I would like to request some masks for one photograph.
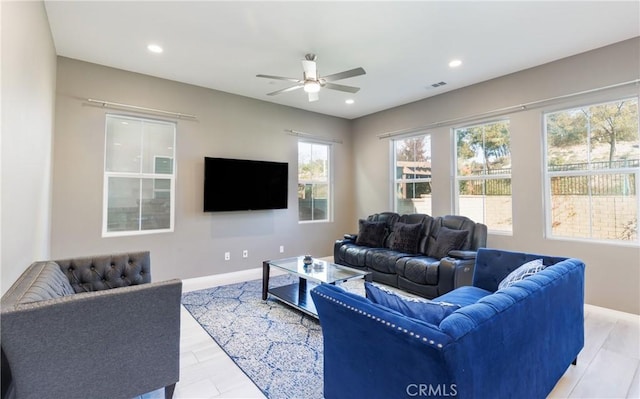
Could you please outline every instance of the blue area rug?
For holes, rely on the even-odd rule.
[[[182,303],[198,322],[244,372],[262,391],[270,399],[292,398],[319,399],[323,398],[323,349],[321,328],[317,320],[270,297],[266,302],[261,299],[261,279],[247,282],[217,287],[183,294]],[[270,278],[270,286],[278,286],[294,282],[294,278],[288,274]],[[362,280],[356,280],[345,283],[344,288],[363,294]]]

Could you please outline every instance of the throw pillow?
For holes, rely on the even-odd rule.
[[[526,263],[520,266],[504,278],[498,285],[498,289],[501,289],[509,287],[517,282],[522,280],[544,269],[545,267],[543,264],[542,259],[537,259]]]
[[[434,258],[439,259],[446,257],[450,250],[460,250],[468,235],[468,231],[464,230],[455,230],[444,227],[440,227],[435,242],[428,247],[427,255]]]
[[[360,219],[359,222],[359,231],[358,235],[356,239],[356,244],[369,247],[382,247],[386,233],[386,224],[383,222],[373,222]]]
[[[420,298],[415,298],[403,296],[380,286],[369,282],[365,282],[366,297],[372,302],[386,307],[396,311],[404,315],[427,322],[438,326],[441,321],[460,307],[459,305],[452,304],[444,302],[436,302]]]
[[[420,223],[414,224],[406,224],[398,221],[394,226],[394,234],[392,243],[390,245],[390,249],[401,252],[413,254],[418,253],[418,248],[422,226]]]

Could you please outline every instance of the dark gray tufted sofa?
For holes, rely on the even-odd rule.
[[[1,298],[2,398],[83,398],[119,398],[128,399],[165,387],[165,398],[171,398],[179,375],[180,308],[182,284],[178,279],[151,283],[149,251],[51,261],[34,262]]]

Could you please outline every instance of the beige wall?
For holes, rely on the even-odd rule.
[[[375,137],[381,133],[426,126],[436,122],[465,117],[510,106],[551,98],[634,80],[640,77],[640,37],[610,46],[403,106],[358,119],[354,123],[354,160],[356,188],[355,218],[391,208],[390,191],[390,170],[387,162],[379,162],[390,157],[389,140]],[[612,245],[545,238],[544,227],[542,141],[542,108],[510,114],[513,193],[513,235],[490,234],[487,246],[507,249],[582,258],[586,264],[586,303],[634,313],[640,313],[640,249],[636,246]],[[453,212],[453,189],[452,185],[453,143],[450,125],[427,129],[432,134],[433,174],[433,215],[441,215]],[[638,85],[586,95],[547,105],[545,109],[558,109],[630,95],[638,95]]]
[[[50,214],[51,198],[51,162],[56,65],[55,51],[43,2],[4,2],[0,3],[1,23],[1,80],[2,94],[1,151],[1,242],[0,246],[1,268],[1,289],[3,294],[31,262],[37,259],[46,259],[49,255]]]
[[[173,277],[188,278],[260,267],[262,260],[308,253],[318,256],[331,255],[333,242],[345,233],[353,220],[350,121],[313,113],[207,89],[60,57],[58,61],[58,81],[56,105],[52,230],[52,254],[54,258],[132,250],[151,250],[154,280]],[[198,115],[196,121],[182,120],[177,121],[176,158],[177,166],[175,232],[169,233],[113,238],[101,238],[103,192],[104,124],[106,112],[129,114],[86,104],[86,98],[91,98]],[[241,158],[289,162],[289,208],[285,210],[217,213],[204,213],[202,209],[204,156]],[[343,144],[333,144],[336,209],[333,223],[298,224],[297,191],[297,138],[285,133],[285,128],[342,140]],[[225,251],[231,252],[231,261],[224,261]],[[244,249],[250,251],[247,259],[241,258]],[[279,245],[285,245],[285,254],[279,254]]]

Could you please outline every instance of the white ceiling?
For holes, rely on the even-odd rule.
[[[256,2],[234,1],[169,2],[129,1],[44,1],[58,55],[187,83],[325,114],[352,119],[607,45],[640,35],[640,2],[586,1],[553,2],[549,1],[471,2],[449,1],[394,2],[360,1],[353,2],[303,1]],[[265,94],[289,86],[288,82],[257,78],[256,74],[302,78],[301,60],[306,53],[316,53],[319,74],[323,76],[362,66],[367,75],[341,80],[335,83],[361,87],[355,95],[322,88],[319,101],[310,103],[302,89],[270,97]],[[150,43],[160,44],[165,50],[162,54],[151,54],[145,47]],[[451,70],[447,64],[454,58],[462,60],[463,66]],[[445,81],[445,86],[434,88],[430,84]],[[354,98],[355,104],[345,105],[346,98]],[[103,100],[119,102],[118,97]]]

